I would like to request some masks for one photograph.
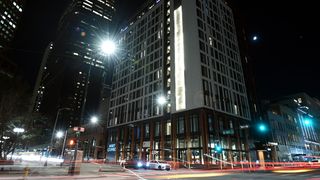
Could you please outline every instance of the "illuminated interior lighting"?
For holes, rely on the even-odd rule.
[[[175,50],[175,85],[176,109],[177,111],[182,110],[186,108],[185,87],[185,74],[184,53],[184,42],[183,25],[182,12],[182,8],[181,6],[174,11],[175,27],[174,38],[175,44],[174,42]]]

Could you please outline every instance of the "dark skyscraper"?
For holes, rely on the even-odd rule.
[[[45,114],[53,119],[56,115],[58,120],[57,128],[62,128],[75,126],[85,122],[87,117],[96,112],[104,91],[104,87],[107,87],[106,76],[107,69],[104,61],[104,57],[99,53],[99,45],[102,39],[108,38],[111,21],[114,11],[114,0],[73,0],[64,13],[60,21],[56,38],[53,42],[49,44],[43,58],[35,88],[34,97],[33,111]]]

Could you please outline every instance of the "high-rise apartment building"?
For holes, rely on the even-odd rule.
[[[108,32],[113,14],[115,10],[114,5],[114,0],[73,0],[64,13],[60,21],[56,39],[48,46],[43,58],[35,88],[33,111],[42,113],[58,119],[58,128],[72,127],[86,122],[89,116],[95,113],[104,94],[104,90],[108,84],[106,80],[107,75],[106,58],[100,54],[99,45],[103,39],[108,38]]]
[[[7,46],[13,39],[15,31],[16,31],[19,20],[21,18],[25,2],[26,1],[20,0],[3,0],[1,1],[0,2],[0,49],[1,49]]]
[[[108,160],[131,159],[137,159],[146,160],[161,159],[195,165],[203,165],[207,163],[217,164],[220,160],[231,163],[241,161],[250,160],[246,126],[251,120],[246,89],[232,10],[228,6],[223,0],[152,0],[145,3],[143,8],[121,32],[120,41],[129,56],[117,65],[114,72],[110,108],[110,116],[108,120],[108,137],[107,156]],[[221,146],[222,152],[217,151]]]

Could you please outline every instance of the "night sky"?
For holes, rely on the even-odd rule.
[[[290,3],[278,4],[283,1],[257,0],[233,0],[234,7],[237,8],[246,24],[251,57],[254,61],[254,69],[258,95],[262,99],[268,99],[299,92],[306,92],[310,95],[320,98],[320,87],[319,83],[320,73],[319,67],[320,43],[320,33],[319,24],[316,1],[290,1]],[[25,9],[24,14],[11,50],[13,57],[17,63],[21,72],[29,83],[33,85],[35,81],[41,61],[42,55],[49,42],[54,39],[57,25],[60,17],[67,5],[68,0],[29,0]],[[116,19],[124,19],[134,13],[134,9],[138,7],[144,0],[120,0],[117,6],[117,12]],[[258,35],[258,40],[254,42],[251,38],[255,35]]]

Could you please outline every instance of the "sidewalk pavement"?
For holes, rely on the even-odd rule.
[[[4,167],[5,166],[0,166],[0,177],[13,176],[22,176],[26,173],[30,176],[69,176],[69,166],[45,166],[37,164],[21,164],[17,165],[13,165]],[[119,165],[97,164],[99,163],[81,163],[79,176],[80,175],[100,175],[107,172],[124,172],[125,170]],[[2,167],[5,169],[1,170],[1,168]]]

